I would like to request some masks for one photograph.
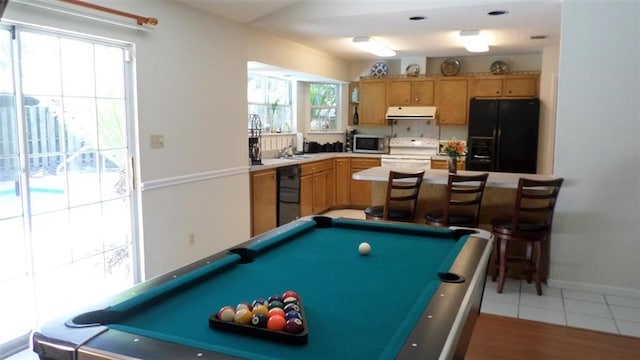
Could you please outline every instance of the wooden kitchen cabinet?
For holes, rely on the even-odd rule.
[[[388,92],[388,102],[389,106],[417,105],[433,105],[434,103],[435,80],[431,79],[396,79],[389,81]]]
[[[386,94],[387,80],[379,79],[373,80],[361,80],[359,83],[359,125],[365,125],[382,126],[387,125],[386,115],[387,107]]]
[[[251,234],[254,236],[275,228],[277,225],[277,181],[275,168],[251,173],[251,179],[250,183],[251,189]]]
[[[430,167],[431,169],[435,169],[448,170],[448,162],[447,160],[437,159],[431,159]],[[465,162],[461,157],[457,161],[457,169],[460,170],[465,170],[466,167]]]
[[[351,207],[363,209],[371,205],[372,199],[372,181],[358,180],[354,180],[352,177],[353,174],[369,168],[380,166],[380,158],[351,158],[350,185],[350,201]]]
[[[444,78],[438,80],[436,90],[436,103],[438,114],[437,118],[439,125],[462,125],[467,124],[469,96],[469,78]]]
[[[528,75],[525,76],[477,77],[473,79],[473,84],[472,97],[483,98],[503,98],[538,97],[538,84],[539,78],[535,75]]]
[[[324,160],[322,161],[312,162],[301,165],[300,200],[300,217],[304,216],[321,213],[329,209],[332,203],[333,197],[333,160]]]
[[[340,207],[346,207],[350,205],[350,191],[351,163],[349,158],[336,158],[334,161],[334,179],[335,177],[334,196],[333,206]]]

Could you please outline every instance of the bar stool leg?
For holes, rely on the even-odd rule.
[[[506,254],[507,242],[506,240],[502,240],[501,242],[500,240],[499,260],[500,264],[499,265],[499,275],[497,291],[498,293],[502,293],[503,291],[504,284],[505,280],[506,266]]]
[[[534,274],[534,278],[536,289],[537,295],[541,296],[542,292],[539,271],[540,267],[541,253],[541,242],[537,240],[534,244],[534,250],[533,250],[535,254],[534,267],[535,265]]]
[[[495,239],[494,248],[494,263],[495,267],[494,272],[492,276],[492,281],[494,282],[497,280],[499,271],[500,261],[500,245],[501,241],[500,238],[496,237]]]

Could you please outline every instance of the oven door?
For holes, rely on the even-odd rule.
[[[407,169],[426,170],[430,169],[430,157],[421,157],[399,156],[393,156],[383,156],[381,159],[381,166],[386,168],[403,169]]]

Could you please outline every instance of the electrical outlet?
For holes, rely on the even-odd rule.
[[[165,144],[165,142],[164,135],[160,134],[151,134],[150,137],[150,148],[153,149],[160,149],[164,148]]]

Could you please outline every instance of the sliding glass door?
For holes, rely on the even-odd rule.
[[[130,73],[126,45],[27,29],[0,29],[0,234],[0,287],[2,294],[12,294],[0,297],[0,317],[4,323],[0,328],[0,344],[29,332],[34,325],[132,285],[137,267],[136,247],[134,242],[135,208],[131,177],[132,140],[130,119],[132,106],[129,96]]]

